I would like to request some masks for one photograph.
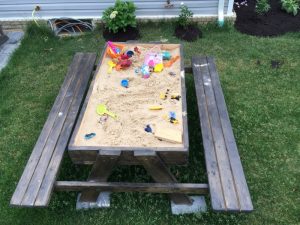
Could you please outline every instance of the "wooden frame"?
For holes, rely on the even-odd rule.
[[[70,157],[75,164],[91,164],[95,163],[97,156],[99,150],[118,150],[123,151],[119,160],[119,164],[128,165],[136,165],[141,163],[132,156],[134,151],[149,150],[157,152],[158,154],[166,164],[170,164],[183,165],[188,162],[188,150],[189,146],[188,133],[187,116],[183,115],[182,119],[183,127],[183,147],[172,147],[174,148],[160,147],[157,148],[153,147],[127,147],[89,146],[75,146],[75,139],[77,134],[84,115],[86,109],[88,104],[89,99],[92,93],[96,75],[94,76],[78,118],[75,128],[70,140],[68,147]],[[180,50],[180,68],[181,84],[182,108],[183,112],[187,112],[186,94],[185,81],[185,74],[184,63],[183,48],[181,44],[179,44]],[[95,74],[97,74],[104,58],[107,47],[106,44],[99,60]],[[136,43],[139,44],[156,44],[154,43]]]

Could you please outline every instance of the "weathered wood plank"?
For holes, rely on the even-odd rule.
[[[83,75],[82,82],[78,92],[75,96],[65,122],[63,128],[56,146],[52,157],[46,172],[34,205],[39,206],[44,206],[48,205],[53,188],[60,165],[68,142],[77,116],[79,112],[80,107],[90,79],[96,58],[96,53],[85,53],[83,57],[86,59],[86,63],[82,62],[81,65],[81,71]]]
[[[169,170],[160,158],[154,151],[149,151],[145,150],[143,151],[136,151],[135,150],[134,155],[144,167],[150,175],[153,178],[155,182],[162,183],[177,183],[177,180],[174,176]],[[190,205],[192,204],[192,200],[186,195],[177,193],[173,193],[168,195],[170,196],[170,197],[174,203],[179,204],[183,204]]]
[[[231,166],[238,198],[241,211],[252,211],[253,207],[250,195],[246,181],[237,147],[234,136],[228,113],[224,97],[219,78],[216,68],[214,60],[212,57],[207,57],[208,66],[210,71],[212,83],[215,95],[221,123],[225,141],[226,145],[227,152],[229,157],[229,161]]]
[[[217,162],[215,150],[214,151],[213,139],[210,125],[206,99],[204,89],[204,84],[203,82],[200,68],[206,64],[202,65],[201,61],[204,61],[198,56],[194,56],[192,59],[192,65],[196,92],[198,109],[200,118],[200,123],[203,140],[204,150],[209,184],[209,188],[211,199],[213,209],[217,210],[221,210],[225,208],[225,205],[221,183],[219,170]]]
[[[157,193],[168,193],[201,194],[208,194],[208,184],[190,183],[138,183],[116,182],[93,182],[71,181],[57,181],[55,184],[55,190],[58,191],[84,191],[82,190],[92,189],[100,192],[104,191],[119,192],[136,192]]]
[[[234,183],[234,178],[233,178],[225,143],[223,134],[216,101],[213,89],[210,75],[206,58],[201,58],[200,63],[204,66],[200,67],[202,75],[207,104],[208,113],[210,122],[213,139],[217,162],[218,164],[221,182],[223,189],[224,197],[227,210],[235,209],[239,208],[239,206]]]
[[[30,157],[26,165],[23,173],[21,177],[14,193],[11,200],[11,205],[20,205],[24,196],[27,187],[30,181],[34,171],[38,163],[44,148],[44,147],[53,128],[54,122],[57,117],[62,104],[70,85],[74,78],[74,74],[72,71],[80,66],[76,62],[79,55],[75,55],[72,62],[69,67],[67,74],[58,95],[55,101],[47,119],[45,124],[37,141]]]
[[[88,181],[93,182],[104,182],[107,180],[116,164],[117,164],[119,158],[121,154],[121,151],[115,151],[105,152],[99,151],[96,162],[95,163],[88,178]],[[90,189],[83,191],[80,197],[80,201],[83,202],[96,202],[99,194],[99,191]]]
[[[74,98],[78,93],[82,84],[83,79],[85,75],[84,66],[87,62],[87,60],[84,56],[84,54],[78,53],[76,58],[73,59],[76,60],[76,64],[80,65],[79,67],[71,68],[71,72],[74,73],[74,82],[71,83],[62,104],[57,118],[54,123],[53,128],[49,136],[46,144],[43,150],[43,152],[40,158],[36,168],[37,168],[34,172],[31,180],[28,186],[28,188],[24,196],[21,204],[25,206],[33,206],[40,187],[44,177],[46,171],[50,161],[55,147],[57,143],[58,139],[61,134],[62,129],[72,104]]]

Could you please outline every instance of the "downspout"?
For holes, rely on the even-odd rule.
[[[218,9],[218,24],[221,28],[224,24],[224,0],[219,0]]]
[[[233,14],[233,10],[234,0],[229,0],[228,4],[227,15],[228,16],[232,16]]]

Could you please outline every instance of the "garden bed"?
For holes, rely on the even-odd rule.
[[[235,24],[236,29],[243,33],[258,36],[276,36],[281,35],[288,32],[295,32],[300,31],[300,12],[295,16],[286,12],[281,9],[281,4],[280,0],[269,0],[271,8],[266,14],[260,15],[255,12],[255,7],[256,1],[247,1],[247,6],[243,4],[242,6],[240,3],[246,0],[237,0],[234,2],[239,3],[239,6],[235,3],[234,9],[237,15],[237,18]]]

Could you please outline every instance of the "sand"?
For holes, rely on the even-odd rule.
[[[173,143],[157,139],[152,133],[147,133],[144,129],[148,123],[154,132],[157,126],[173,129],[182,132],[183,128],[182,117],[182,100],[178,101],[170,98],[172,93],[176,93],[181,95],[181,84],[180,59],[175,62],[170,68],[165,68],[161,73],[151,73],[150,78],[145,79],[135,73],[135,69],[139,67],[143,64],[145,52],[153,47],[153,45],[131,44],[126,44],[127,48],[132,50],[136,45],[141,51],[140,60],[136,60],[131,67],[125,70],[117,71],[114,68],[111,74],[107,73],[109,67],[107,63],[111,60],[109,56],[105,56],[95,78],[90,97],[74,142],[74,146],[110,146],[115,147],[119,146],[128,147],[182,147],[183,143]],[[108,110],[116,114],[119,118],[115,120],[113,118],[105,116],[101,116],[96,113],[96,107],[100,104],[105,104]],[[160,45],[162,50],[166,50],[170,52],[172,56],[180,55],[180,45]],[[179,120],[179,124],[172,124],[164,118],[164,115],[168,115],[170,111],[176,112],[177,119]],[[169,89],[169,95],[167,99],[163,100],[159,97],[161,92],[165,92]],[[122,79],[129,79],[129,87],[125,88],[120,85]],[[160,105],[164,108],[161,110],[149,110],[149,106]],[[96,133],[96,136],[86,141],[84,136],[89,133]],[[177,74],[171,77],[168,73],[172,71]]]

